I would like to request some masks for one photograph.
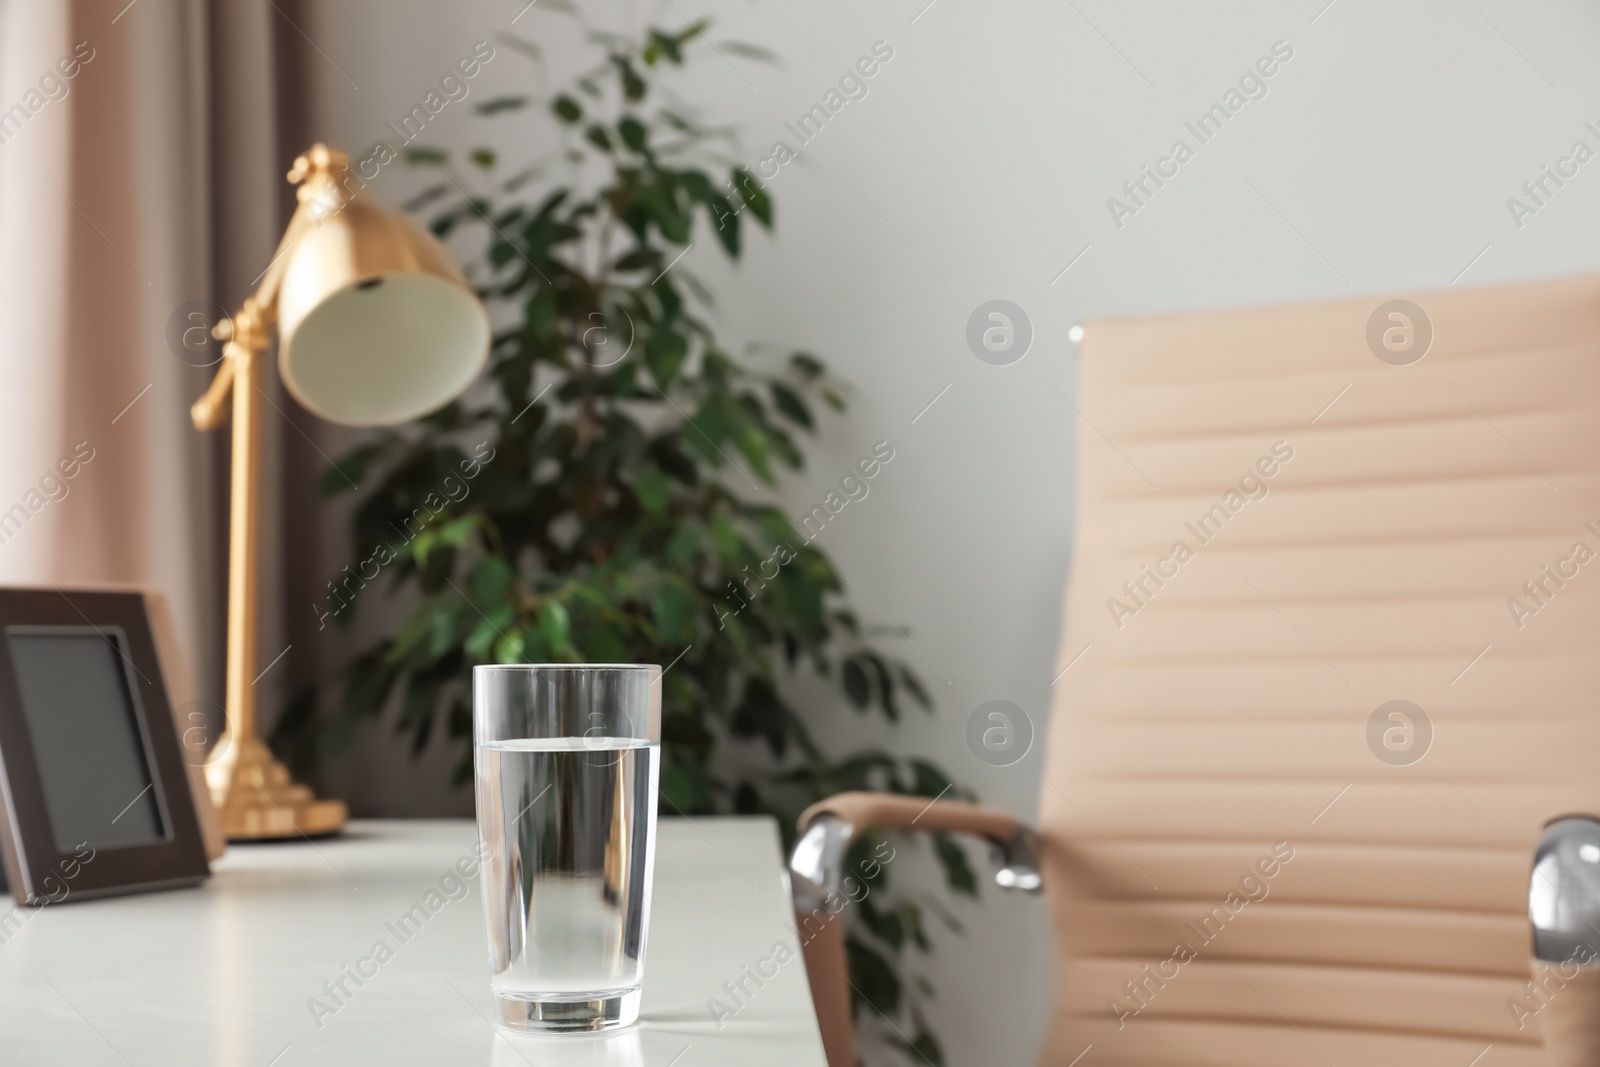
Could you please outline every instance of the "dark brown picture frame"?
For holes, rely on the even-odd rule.
[[[201,828],[171,709],[145,597],[129,591],[0,588],[0,856],[10,891],[18,901],[32,906],[196,884],[210,875]],[[79,846],[62,851],[53,832],[40,764],[26,716],[9,634],[94,633],[117,649],[165,837],[149,842]],[[106,708],[106,715],[125,723],[126,707]]]

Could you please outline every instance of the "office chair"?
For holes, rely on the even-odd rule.
[[[1540,992],[1530,973],[1529,875],[1544,827],[1565,814],[1600,812],[1600,314],[1600,276],[1251,310],[1098,321],[1083,328],[1080,356],[1075,542],[1046,741],[1037,827],[975,805],[858,793],[836,796],[806,811],[791,867],[807,965],[831,1067],[855,1064],[842,925],[826,905],[851,835],[867,828],[972,833],[997,847],[1000,884],[1047,893],[1060,965],[1042,1067],[1138,1064],[1165,1067],[1511,1067],[1569,1061],[1545,1058],[1544,1024],[1577,994]]]

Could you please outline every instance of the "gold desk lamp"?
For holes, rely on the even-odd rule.
[[[480,374],[488,358],[490,327],[487,315],[443,245],[401,215],[377,207],[356,196],[364,183],[349,173],[347,155],[318,144],[296,160],[287,180],[298,184],[296,209],[256,293],[214,332],[226,344],[218,375],[190,412],[197,429],[213,429],[225,420],[231,390],[232,438],[225,736],[217,744],[222,754],[207,766],[207,778],[228,839],[246,840],[332,833],[342,829],[348,815],[344,802],[317,799],[308,787],[295,783],[256,734],[257,528],[262,377],[259,360],[275,318],[279,325],[279,373],[289,393],[314,414],[334,423],[362,427],[400,424],[423,415],[459,396]]]

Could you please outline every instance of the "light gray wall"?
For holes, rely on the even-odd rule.
[[[847,67],[882,39],[895,56],[772,183],[780,221],[775,242],[756,237],[742,266],[728,270],[707,240],[684,260],[720,293],[720,324],[730,337],[807,347],[828,359],[857,389],[849,416],[828,423],[810,472],[783,492],[798,513],[879,438],[893,442],[897,458],[819,539],[859,587],[851,596],[864,617],[901,623],[911,642],[893,641],[935,687],[939,712],[888,735],[815,689],[798,689],[835,751],[868,741],[934,756],[991,803],[1032,816],[1043,784],[1037,751],[1012,768],[986,767],[966,749],[965,719],[984,700],[1009,698],[1045,728],[1072,533],[1076,376],[1068,329],[1088,317],[1477,284],[1593,269],[1600,263],[1600,158],[1586,164],[1518,227],[1506,201],[1581,140],[1600,152],[1600,67],[1600,9],[1571,0],[1522,6],[1507,0],[1166,3],[937,0],[677,4],[595,6],[618,26],[714,12],[713,40],[750,40],[783,55],[777,69],[702,47],[683,93],[742,129],[752,164],[779,138],[800,147],[783,126],[820,100]],[[472,43],[517,17],[523,0],[451,6],[366,0],[305,11],[303,28],[328,59],[313,65],[311,132],[358,150]],[[953,1064],[1024,1064],[1038,1041],[1050,981],[1042,907],[987,893],[980,907],[958,907],[968,934],[944,939],[927,970],[940,990],[938,1017]],[[343,780],[391,811],[440,804],[391,744],[372,737]],[[1023,307],[1035,332],[1027,358],[1004,368],[979,362],[963,339],[968,317],[981,302],[1002,297]],[[1294,54],[1205,145],[1185,128],[1281,40]],[[1135,214],[1116,225],[1106,201],[1182,137],[1196,153]],[[507,143],[509,126],[472,119],[460,109],[439,125],[443,144]],[[526,81],[524,62],[503,49],[477,91]],[[397,201],[422,180],[395,167],[380,181],[380,195]],[[540,38],[558,24],[536,6],[514,28]]]

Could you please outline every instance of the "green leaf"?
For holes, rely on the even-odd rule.
[[[892,1016],[899,1011],[902,987],[894,968],[882,954],[852,938],[847,941],[847,954],[853,1003],[862,1004],[876,1015]]]
[[[432,548],[438,541],[438,531],[424,530],[411,541],[409,546],[411,554],[420,565],[427,565]]]
[[[406,163],[413,165],[436,165],[445,163],[448,157],[446,152],[442,149],[423,146],[410,146],[405,149],[404,156]]]
[[[771,441],[767,434],[752,425],[746,427],[739,437],[740,452],[763,480],[769,483],[773,481],[769,459],[771,452]]]
[[[734,524],[726,518],[719,518],[711,527],[712,539],[719,555],[731,570],[737,569],[738,558],[745,553],[746,547]]]
[[[770,386],[775,407],[795,423],[807,429],[814,428],[814,422],[809,410],[796,392],[780,382],[773,382]]]
[[[447,586],[448,581],[454,570],[456,551],[452,546],[445,545],[429,550],[425,559],[418,555],[420,585],[424,591],[431,594],[442,592]],[[424,536],[430,536],[430,541],[437,543],[436,537],[431,537],[430,534],[419,535],[417,542],[413,542],[413,554],[416,554],[416,543],[421,541]]]
[[[702,127],[690,119],[669,108],[663,108],[658,113],[658,117],[674,128],[685,133],[703,133]]]
[[[585,131],[585,139],[601,151],[610,152],[612,148],[612,143],[609,135],[603,126],[597,123],[588,126]]]
[[[732,172],[730,181],[744,203],[763,224],[769,230],[773,223],[773,206],[770,197],[763,186],[745,166],[738,166]]]
[[[463,650],[474,659],[486,659],[491,649],[502,635],[502,631],[491,618],[481,618],[464,641]]]
[[[663,768],[660,775],[660,790],[667,807],[665,813],[690,815],[711,811],[717,795],[713,781],[703,767],[686,761],[673,761]]]
[[[934,764],[922,759],[913,758],[908,761],[914,775],[914,781],[911,788],[913,793],[929,797],[940,797],[955,789],[954,784],[946,773]],[[958,798],[963,791],[957,789],[952,799]]]
[[[468,588],[475,603],[485,612],[492,614],[497,605],[505,604],[515,579],[515,574],[507,561],[498,557],[489,557],[478,564],[472,572]]]
[[[667,560],[675,567],[681,568],[689,564],[701,551],[701,539],[697,530],[688,524],[679,526],[667,547]]]
[[[631,63],[625,56],[613,55],[610,60],[618,70],[625,98],[631,102],[639,101],[646,95],[647,87],[645,82],[638,74]]]
[[[907,1042],[900,1034],[890,1035],[889,1041],[906,1052],[908,1057],[916,1061],[926,1062],[931,1067],[945,1067],[946,1062],[942,1047],[936,1035],[919,1019],[915,1038]]]
[[[791,739],[798,740],[794,715],[766,682],[760,679],[752,679],[745,687],[740,701],[730,718],[730,729],[735,738],[764,740],[773,757],[780,760],[787,754]]]
[[[525,635],[519,628],[503,634],[493,649],[492,660],[498,663],[515,663],[526,662],[527,656]]]
[[[872,897],[862,899],[860,911],[864,925],[877,937],[898,952],[903,948],[906,935],[904,924],[899,913],[893,910],[881,910],[872,903]]]
[[[399,632],[389,650],[388,661],[394,663],[404,663],[414,650],[419,647],[426,637],[431,625],[431,616],[426,610],[418,610],[411,615]]]
[[[948,834],[941,833],[933,835],[937,857],[945,872],[947,883],[953,891],[976,899],[979,893],[977,878],[963,849],[949,838]]]
[[[453,191],[448,184],[437,184],[424,189],[401,205],[403,210],[409,213],[413,213],[447,195]]]
[[[697,606],[693,598],[674,580],[662,584],[657,591],[653,606],[655,621],[663,639],[672,642],[684,642],[693,638],[692,625]]]
[[[486,115],[493,115],[501,112],[519,110],[525,107],[530,102],[526,96],[499,96],[480,103],[476,107],[477,114]]]
[[[641,51],[641,58],[648,65],[653,66],[663,57],[677,65],[681,65],[683,61],[682,45],[691,39],[700,35],[708,23],[704,20],[699,20],[677,34],[666,34],[654,29],[649,31],[647,42]]]
[[[574,124],[581,120],[583,112],[577,101],[568,94],[560,94],[552,101],[551,110],[561,121],[567,124]]]
[[[642,468],[637,478],[636,488],[641,504],[648,513],[658,515],[664,512],[668,502],[671,484],[663,471],[652,463]]]
[[[514,175],[503,182],[501,187],[508,193],[515,192],[528,182],[544,174],[547,168],[541,164],[527,167],[519,171]]]
[[[647,128],[634,116],[629,115],[622,118],[617,125],[618,132],[624,144],[631,150],[640,155],[646,154],[648,150],[647,146],[648,134]]]
[[[664,389],[671,385],[688,356],[689,348],[688,339],[682,335],[667,329],[659,328],[646,340],[645,361],[658,385]]]
[[[739,41],[722,41],[718,47],[724,52],[757,61],[775,65],[779,62],[777,54],[763,47]]]
[[[706,353],[703,361],[702,372],[708,383],[718,389],[727,389],[730,385],[735,372],[732,358],[725,352],[716,348],[711,348]]]
[[[902,901],[898,909],[909,938],[922,952],[930,952],[934,949],[926,933],[923,917],[922,908],[912,901]],[[930,989],[924,989],[928,996],[933,995]]]
[[[330,496],[352,489],[352,482],[357,484],[365,478],[373,464],[385,457],[388,450],[388,442],[378,441],[359,446],[342,456],[338,463],[330,463],[318,483],[321,494]]]
[[[613,271],[621,273],[640,270],[657,270],[660,266],[662,261],[660,252],[653,248],[646,247],[633,250],[614,261],[612,265]]]
[[[899,676],[902,683],[920,705],[926,710],[931,710],[933,706],[931,697],[915,674],[902,664],[899,669]]]
[[[857,708],[864,710],[870,699],[870,685],[867,674],[858,661],[854,658],[844,661],[842,673],[844,687],[847,695]]]
[[[804,352],[794,352],[790,358],[790,365],[801,377],[809,381],[818,381],[825,375],[825,367],[821,361],[811,354]]]
[[[458,638],[457,631],[457,616],[454,604],[436,602],[430,616],[430,623],[425,648],[427,658],[431,660],[437,659],[445,654]]]
[[[496,154],[492,149],[484,148],[479,148],[472,151],[469,158],[476,165],[482,169],[488,170],[494,168],[497,158]]]
[[[895,689],[894,682],[886,664],[883,659],[870,651],[861,655],[871,667],[876,678],[881,707],[890,722],[898,721],[899,717],[898,707],[895,701]]]
[[[740,252],[740,235],[738,215],[733,206],[727,199],[719,194],[712,194],[704,201],[714,223],[716,234],[726,253],[731,257],[737,258]]]
[[[565,649],[570,643],[571,621],[566,607],[561,603],[553,599],[547,599],[539,612],[539,626],[542,638],[552,650]]]

